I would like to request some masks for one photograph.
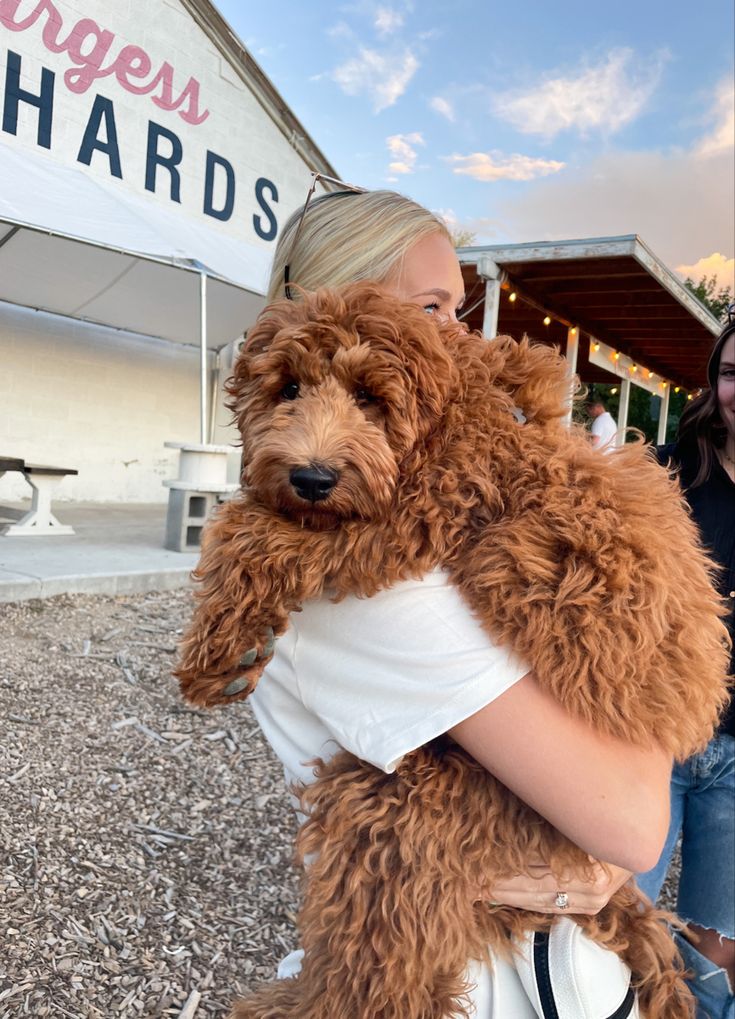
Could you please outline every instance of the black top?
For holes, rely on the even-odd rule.
[[[735,485],[716,457],[712,471],[708,479],[695,488],[690,487],[699,467],[699,458],[696,444],[675,443],[657,447],[656,453],[660,462],[666,464],[671,461],[680,468],[680,481],[685,497],[691,508],[693,517],[699,528],[704,543],[717,563],[724,567],[717,586],[729,609],[729,613],[725,619],[731,638],[735,638]],[[721,721],[718,734],[727,733],[735,737],[735,696],[731,696],[729,705]],[[730,662],[730,673],[735,672],[735,647]]]

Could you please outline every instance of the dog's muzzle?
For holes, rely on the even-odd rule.
[[[295,468],[290,472],[289,479],[292,486],[300,498],[313,503],[321,501],[328,497],[336,485],[339,479],[339,474],[332,469],[320,464],[314,464],[307,466]]]

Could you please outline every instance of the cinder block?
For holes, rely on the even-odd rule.
[[[184,552],[197,551],[200,546],[202,529],[213,508],[222,501],[223,496],[219,493],[170,488],[169,494],[164,547],[172,551]]]

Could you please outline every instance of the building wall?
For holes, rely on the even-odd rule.
[[[233,241],[257,246],[270,258],[281,224],[305,198],[310,168],[258,99],[179,0],[28,0],[0,4],[0,182],[3,146],[33,159],[63,166],[143,201]],[[33,461],[77,467],[80,476],[63,480],[61,498],[100,501],[166,501],[162,479],[176,476],[177,452],[163,448],[165,440],[199,442],[199,351],[0,303],[0,452]],[[0,481],[0,501],[26,497],[30,490],[20,475],[6,474]],[[220,400],[214,443],[234,438]],[[36,223],[34,209],[16,209],[12,219]],[[230,475],[236,478],[238,454],[233,451]],[[108,244],[117,243],[112,226]],[[196,250],[179,253],[196,259]],[[165,164],[175,154],[175,167]]]
[[[178,451],[164,448],[166,440],[198,442],[199,386],[199,354],[196,348],[149,339],[64,318],[0,303],[0,452],[33,462],[77,468],[80,475],[63,479],[58,498],[77,501],[165,502],[169,494],[162,480],[177,477]],[[21,475],[7,472],[0,480],[0,502],[27,499],[31,490]],[[215,443],[226,443],[237,438],[219,399]],[[232,451],[231,478],[237,477],[238,453]]]

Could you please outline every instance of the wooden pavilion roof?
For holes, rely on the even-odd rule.
[[[706,366],[713,342],[721,327],[715,318],[635,234],[622,237],[462,248],[458,250],[467,294],[465,319],[472,328],[482,329],[484,309],[485,278],[497,275],[496,265],[502,272],[498,331],[519,338],[526,333],[533,340],[556,344],[565,351],[568,326],[577,326],[581,331],[577,371],[583,382],[610,382],[617,376],[589,361],[589,338],[593,338],[674,384],[692,391],[706,384]],[[552,320],[547,326],[543,320],[547,316]]]

